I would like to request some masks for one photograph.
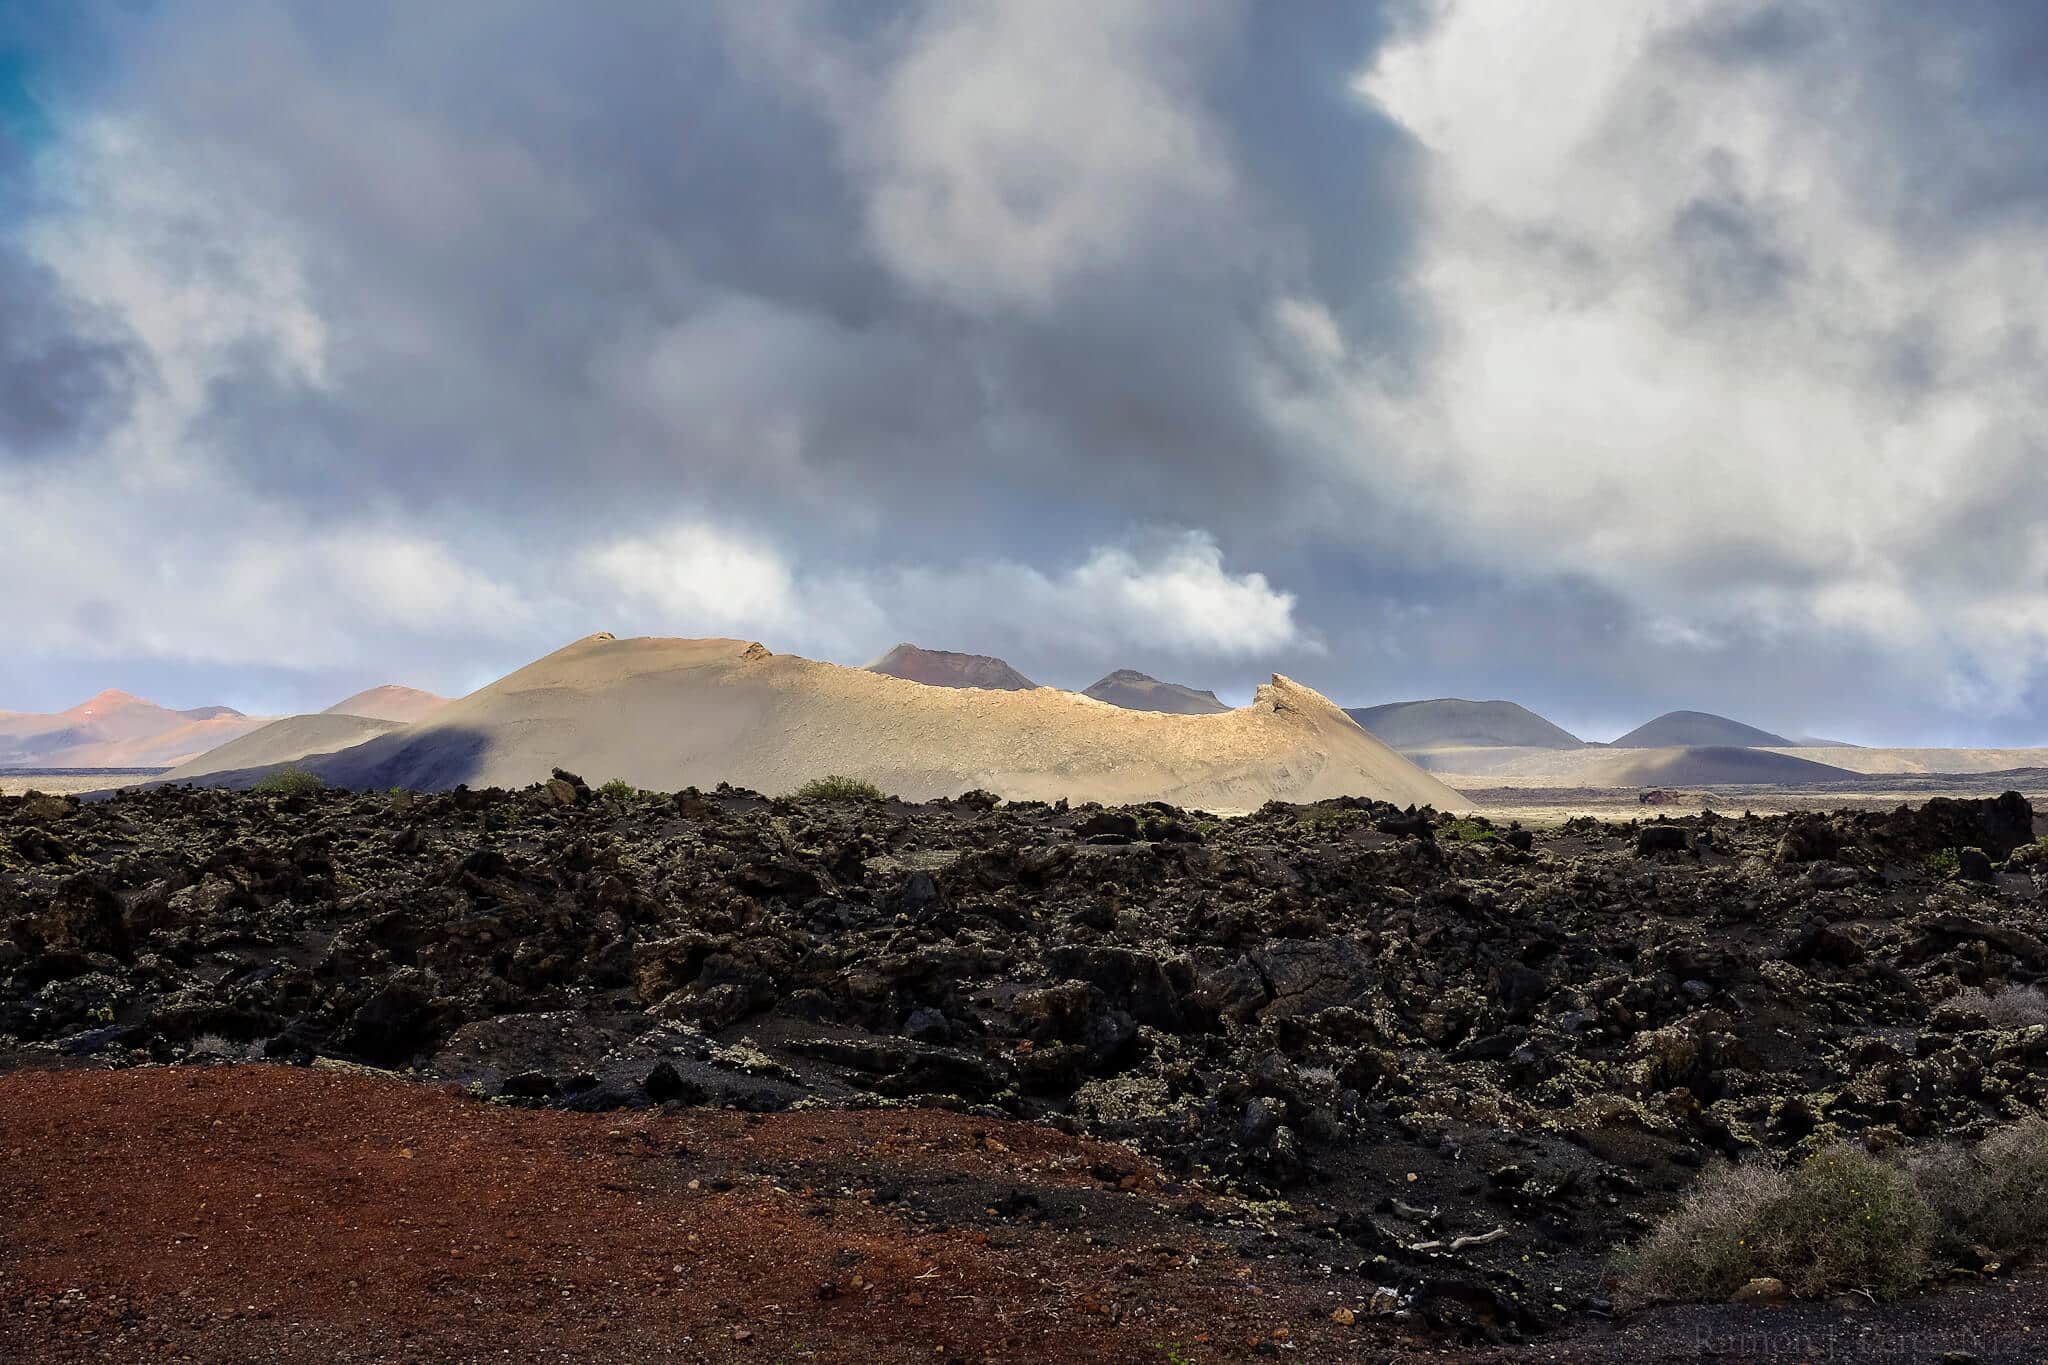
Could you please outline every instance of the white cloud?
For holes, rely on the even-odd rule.
[[[441,630],[457,624],[503,635],[520,631],[534,618],[534,609],[518,591],[459,559],[452,547],[408,532],[371,528],[357,532],[321,535],[299,553],[312,562],[299,574],[332,583],[360,618],[371,623],[387,623],[419,631]]]
[[[695,521],[594,547],[581,557],[581,573],[597,595],[609,597],[632,631],[688,635],[727,630],[760,636],[775,646],[842,660],[873,655],[880,642],[901,638],[941,647],[1016,653],[1026,660],[1053,656],[1101,661],[1142,650],[1200,659],[1242,659],[1287,649],[1319,651],[1322,646],[1295,618],[1295,597],[1256,572],[1231,573],[1214,538],[1200,532],[1150,533],[1125,544],[1097,547],[1078,563],[1051,571],[1009,560],[972,561],[948,566],[909,564],[877,569],[799,568],[771,545]]]
[[[1810,65],[1725,65],[1690,56],[1685,40],[1699,23],[1743,9],[1717,0],[1664,0],[1629,6],[1582,0],[1533,7],[1449,0],[1433,24],[1384,52],[1360,87],[1430,149],[1425,231],[1413,281],[1441,330],[1421,392],[1391,390],[1363,367],[1332,361],[1332,379],[1349,393],[1333,432],[1370,433],[1375,462],[1355,472],[1418,502],[1455,539],[1457,554],[1506,569],[1587,576],[1664,623],[1652,636],[1687,650],[1770,626],[1754,612],[1760,596],[1816,629],[1853,632],[1891,652],[1939,639],[1953,666],[1990,679],[2007,702],[2028,684],[2031,650],[2012,634],[1969,628],[1963,605],[2009,586],[2013,557],[1962,550],[1978,535],[2016,533],[2041,484],[2011,477],[2014,462],[2048,420],[2028,337],[2048,302],[2048,224],[2024,221],[1932,240],[1909,231],[1864,177],[1875,160],[1830,108]],[[2008,485],[2020,503],[1986,510],[1987,490]],[[1900,375],[1911,358],[1934,368],[1922,383]],[[2017,608],[2048,602],[2048,583],[2035,583]]]
[[[1233,180],[1229,163],[1188,89],[1196,74],[1191,57],[1229,16],[1222,7],[1159,6],[1123,0],[974,0],[932,7],[882,86],[872,116],[848,123],[853,153],[872,173],[867,220],[881,254],[904,278],[967,303],[1043,305],[1073,276],[1150,252],[1229,204]]]
[[[0,576],[36,589],[0,596],[0,635],[24,653],[85,658],[162,658],[205,663],[305,669],[380,665],[392,650],[442,635],[469,640],[514,638],[534,627],[539,611],[519,590],[463,558],[452,546],[417,531],[377,523],[318,525],[291,507],[208,478],[125,481],[98,463],[81,463],[63,476],[0,479]],[[105,535],[109,526],[151,528],[148,535]]]
[[[897,637],[995,653],[1011,651],[1027,659],[1064,658],[1088,667],[1111,667],[1118,658],[1145,651],[1199,660],[1253,659],[1283,650],[1320,653],[1322,643],[1295,618],[1295,594],[1274,588],[1260,572],[1233,573],[1224,567],[1220,547],[1206,532],[1153,532],[1134,536],[1129,543],[1097,547],[1072,567],[1051,571],[1010,561],[981,561],[949,568],[915,567],[878,575],[867,594],[888,608]]]
[[[1260,572],[1234,575],[1224,570],[1221,551],[1212,538],[1190,532],[1172,540],[1148,558],[1117,548],[1098,549],[1084,564],[1048,586],[1065,620],[1097,621],[1137,645],[1212,657],[1246,657],[1310,643],[1294,617],[1295,595],[1274,589]]]
[[[290,229],[241,192],[240,178],[208,158],[176,160],[181,151],[128,120],[100,119],[77,130],[55,192],[67,205],[64,214],[36,221],[26,240],[74,296],[105,309],[131,329],[147,351],[158,386],[153,397],[173,410],[156,416],[155,434],[162,435],[203,406],[207,386],[240,364],[261,363],[278,379],[318,388],[328,382],[329,330],[311,302],[304,261]]]
[[[668,623],[658,632],[694,635],[726,630],[752,635],[799,628],[804,620],[804,599],[790,567],[774,549],[702,522],[690,522],[643,536],[628,537],[594,548],[583,557],[582,571],[601,590],[613,593],[619,609],[633,619]]]
[[[1643,632],[1648,639],[1657,644],[1695,652],[1711,652],[1726,648],[1727,641],[1717,633],[1671,616],[1652,617],[1643,625]]]

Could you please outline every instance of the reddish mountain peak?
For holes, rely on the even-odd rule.
[[[343,714],[374,719],[411,723],[423,719],[446,704],[448,699],[422,690],[395,684],[387,684],[364,690],[325,709],[325,714]]]
[[[164,710],[157,704],[117,689],[107,689],[93,697],[61,713],[65,717],[81,719],[92,715],[102,715],[110,711],[141,708]]]
[[[1005,690],[1030,690],[1038,686],[998,657],[926,649],[907,643],[901,643],[867,666],[867,670],[934,686]]]

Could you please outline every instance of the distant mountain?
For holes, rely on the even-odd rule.
[[[175,710],[112,688],[59,713],[0,713],[0,767],[62,767],[95,768],[158,767],[174,764],[267,723],[266,718],[252,718],[224,705]]]
[[[924,649],[908,643],[900,643],[865,668],[869,671],[934,686],[999,690],[1030,690],[1039,686],[1000,659],[989,656]]]
[[[1610,743],[1612,748],[1717,747],[1792,747],[1792,742],[1783,737],[1721,716],[1691,711],[1674,711],[1658,717]]]
[[[332,752],[429,717],[448,704],[448,699],[417,689],[389,683],[359,692],[318,713],[257,720],[222,732],[198,749],[187,748],[166,762],[176,765],[165,781],[177,781],[226,770],[252,768],[294,761],[307,756]]]
[[[452,703],[425,721],[377,734],[345,748],[294,760],[330,784],[361,790],[518,786],[544,781],[558,764],[597,782],[613,778],[661,792],[728,782],[771,794],[788,793],[829,774],[856,774],[885,791],[918,801],[979,788],[1004,798],[1135,803],[1155,800],[1219,812],[1254,810],[1272,800],[1305,802],[1343,795],[1461,810],[1466,800],[1360,729],[1320,693],[1277,675],[1246,706],[1221,719],[1123,711],[1050,689],[996,690],[898,685],[898,679],[783,654],[740,640],[620,639],[600,633],[574,643]],[[277,727],[246,747],[267,763],[206,775],[209,785],[245,786],[257,781],[276,753],[347,737],[325,726],[376,724],[331,715]]]
[[[1756,784],[1801,784],[1855,778],[1851,770],[1763,750],[1761,746],[1695,746],[1626,754],[1608,754],[1587,773],[1587,784],[1618,787]]]
[[[253,731],[237,736],[175,767],[161,778],[166,782],[181,782],[220,772],[263,768],[273,765],[296,762],[313,755],[327,755],[404,727],[400,722],[333,711],[282,718]]]
[[[1613,789],[1745,785],[1803,786],[1854,779],[1859,775],[1847,769],[1756,746],[1705,746],[1619,749],[1608,746],[1589,746],[1575,751],[1546,753],[1531,751],[1486,771],[1486,785],[1504,787]]]
[[[109,689],[58,714],[57,718],[71,726],[86,730],[100,740],[138,739],[167,732],[194,721],[222,716],[239,717],[241,713],[225,707],[202,707],[187,711],[177,711],[115,689]]]
[[[1112,672],[1083,690],[1086,696],[1127,709],[1188,715],[1221,713],[1230,710],[1212,692],[1160,681],[1135,670],[1124,669]]]
[[[424,719],[447,704],[448,699],[414,688],[392,684],[367,689],[326,708],[320,714],[350,716],[409,724]]]
[[[1504,700],[1474,701],[1450,698],[1390,703],[1367,708],[1347,708],[1347,713],[1362,727],[1400,752],[1446,748],[1513,747],[1563,750],[1586,747],[1582,740],[1519,704]]]

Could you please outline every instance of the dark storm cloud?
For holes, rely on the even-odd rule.
[[[42,459],[112,427],[125,413],[139,360],[116,322],[76,303],[46,269],[0,235],[0,462]],[[25,202],[28,152],[22,130],[29,123],[29,111],[0,109],[0,225],[20,216]]]
[[[1693,22],[1683,35],[1683,44],[1699,56],[1734,67],[1784,64],[1806,57],[1828,36],[1830,25],[1825,5],[1802,0],[1782,0],[1760,4],[1738,5],[1706,13]]]
[[[1024,504],[960,539],[1013,536],[1037,546],[1137,518],[1228,529],[1237,511],[1294,496],[1298,484],[1254,390],[1262,311],[1283,291],[1316,298],[1360,341],[1398,358],[1415,322],[1396,287],[1409,229],[1400,209],[1414,153],[1346,84],[1381,35],[1371,6],[1292,6],[1262,19],[1219,5],[1195,50],[1172,55],[1194,68],[1190,113],[1220,129],[1239,190],[1181,238],[1124,242],[1037,307],[925,289],[877,252],[869,218],[879,151],[850,146],[847,109],[808,87],[717,6],[636,11],[601,24],[558,6],[165,8],[135,44],[129,97],[186,144],[227,148],[263,167],[280,206],[313,242],[315,308],[337,334],[329,391],[279,390],[257,369],[219,384],[208,430],[269,491],[294,497],[481,498],[506,516],[615,518],[623,484],[642,510],[663,495],[779,519],[807,515],[778,451],[799,465],[805,498],[924,512],[929,528],[973,523]],[[947,8],[901,4],[783,9],[814,61],[841,60],[878,82]],[[882,95],[858,88],[853,114],[875,116]],[[263,435],[283,428],[303,435],[284,450]]]
[[[1937,240],[1984,229],[2017,216],[2037,214],[2048,199],[2048,145],[2039,134],[2048,117],[2048,7],[2005,0],[1967,0],[1938,6],[1904,0],[1852,3],[1842,0],[1770,0],[1728,6],[1699,19],[1682,36],[1681,49],[1734,70],[1764,68],[1785,74],[1813,96],[1805,136],[1835,137],[1852,153],[1866,193],[1920,233]]]
[[[1737,197],[1696,198],[1682,208],[1672,226],[1672,240],[1684,270],[1686,295],[1700,309],[1766,307],[1779,297],[1800,267],[1774,240],[1769,220]]]
[[[71,303],[43,268],[0,245],[0,461],[45,459],[113,426],[124,414],[137,363],[131,349],[108,337],[112,329],[103,322],[96,329],[84,311]]]

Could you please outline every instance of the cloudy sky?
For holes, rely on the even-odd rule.
[[[1871,742],[2048,743],[2048,77],[2048,7],[2016,0],[1549,0],[1257,5],[1227,0],[633,4],[16,0],[0,10],[0,709],[55,709],[111,685],[177,704],[299,710],[388,679],[459,693],[589,631],[756,637],[773,648],[858,664],[899,640],[1000,654],[1039,680],[1073,687],[1130,665],[1240,698],[1276,668],[1353,705],[1416,696],[1514,697],[1597,739],[1675,706]]]

